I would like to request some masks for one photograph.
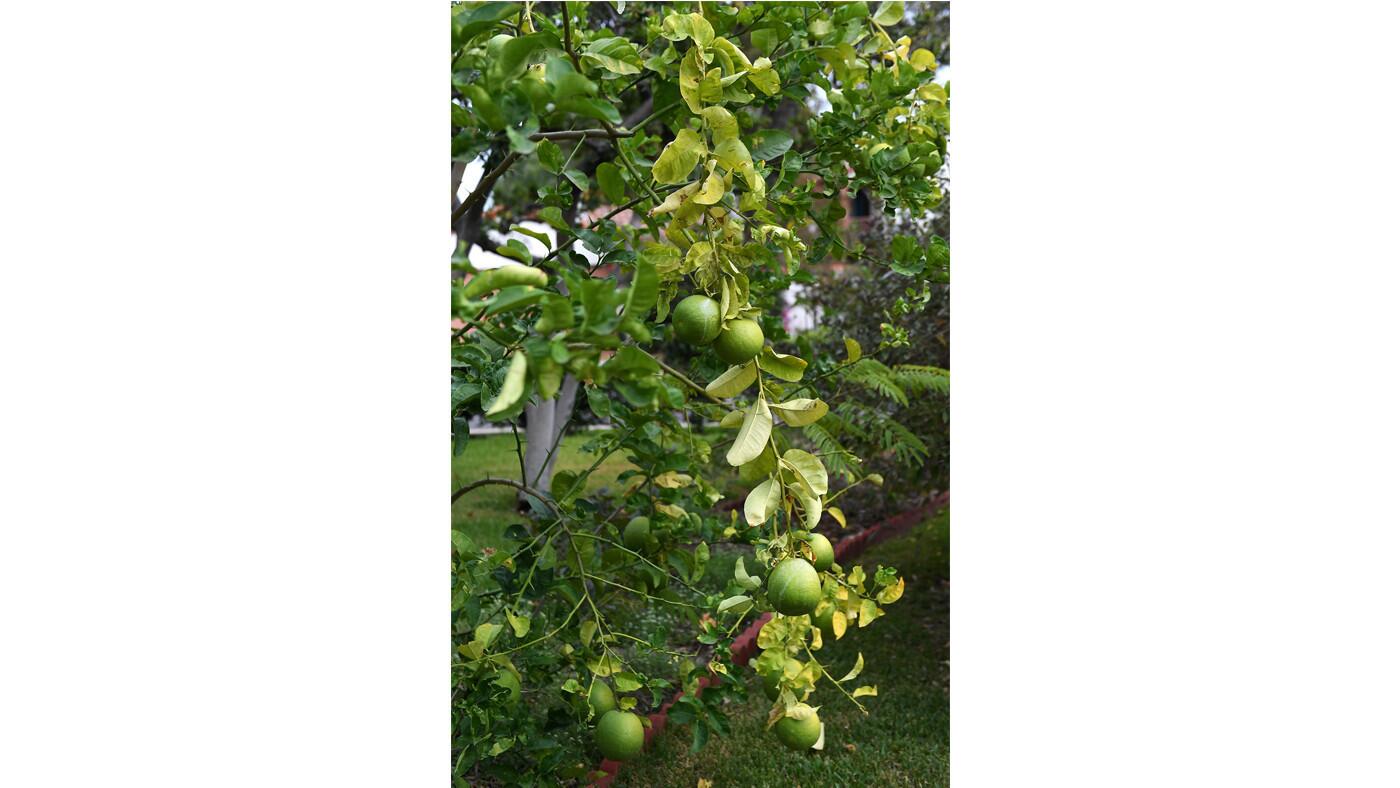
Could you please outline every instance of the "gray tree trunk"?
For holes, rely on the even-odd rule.
[[[578,390],[578,381],[573,375],[565,375],[556,399],[525,406],[526,422],[524,460],[525,479],[523,483],[544,493],[548,493],[555,463],[558,456],[557,449],[551,456],[551,450],[561,438],[571,418]],[[522,493],[518,497],[523,503],[527,497]]]

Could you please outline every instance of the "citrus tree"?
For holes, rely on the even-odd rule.
[[[947,245],[900,245],[897,257],[878,259],[840,232],[842,190],[863,189],[891,211],[925,214],[942,199],[937,173],[947,152],[948,92],[933,80],[935,56],[899,33],[907,17],[902,2],[696,4],[461,3],[452,7],[453,175],[480,161],[482,175],[452,212],[461,245],[453,261],[452,407],[454,443],[461,449],[474,416],[511,424],[574,391],[609,428],[588,443],[596,458],[587,470],[480,479],[454,492],[454,500],[483,485],[508,485],[524,497],[532,512],[508,530],[509,549],[486,549],[460,531],[453,538],[453,769],[459,785],[485,780],[547,784],[586,776],[599,755],[623,761],[640,753],[646,722],[638,713],[685,689],[670,718],[692,727],[695,747],[728,728],[722,704],[745,690],[740,671],[756,669],[772,702],[768,723],[774,742],[797,750],[824,746],[819,706],[827,700],[860,704],[878,688],[859,684],[863,658],[846,667],[823,663],[822,645],[875,621],[905,590],[895,568],[842,567],[818,527],[826,517],[845,527],[840,498],[857,484],[881,484],[849,450],[815,445],[808,430],[838,405],[816,395],[866,360],[908,341],[902,321],[917,320],[929,285],[946,277]],[[898,273],[909,285],[881,308],[891,317],[877,347],[845,340],[841,353],[802,354],[782,325],[783,294],[832,257]],[[486,210],[519,172],[545,173],[511,188],[555,234],[520,227],[511,205]],[[744,624],[769,611],[752,665],[731,665],[728,647]],[[624,600],[664,613],[688,635],[630,624],[615,614]],[[615,452],[632,462],[606,494],[586,493],[593,471]],[[481,230],[492,214],[549,249],[541,256],[517,239],[493,246]],[[479,242],[517,264],[474,271],[466,251]],[[741,546],[731,571],[710,571],[712,547]],[[718,508],[724,482],[743,485],[743,503],[725,512]],[[547,441],[530,440],[551,468],[563,427]]]

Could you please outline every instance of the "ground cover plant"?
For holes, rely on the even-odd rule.
[[[906,582],[894,565],[839,565],[820,530],[847,526],[840,499],[850,490],[883,483],[850,448],[820,441],[822,423],[841,414],[840,382],[881,369],[892,385],[934,391],[947,379],[945,370],[915,363],[885,364],[879,356],[910,344],[908,322],[919,320],[931,287],[947,280],[948,246],[897,240],[898,254],[876,257],[838,228],[847,189],[877,196],[886,211],[925,214],[943,199],[937,172],[947,154],[948,91],[933,79],[936,56],[899,32],[910,18],[900,2],[714,4],[461,3],[452,7],[454,177],[475,161],[482,175],[452,210],[460,247],[453,260],[452,423],[455,455],[473,448],[472,419],[512,425],[515,462],[471,467],[452,495],[459,502],[494,487],[527,507],[488,524],[457,523],[452,552],[453,772],[457,785],[550,784],[587,778],[599,757],[636,758],[646,711],[679,689],[689,692],[671,711],[696,750],[739,725],[758,724],[765,750],[826,750],[840,745],[832,704],[862,715],[889,693],[868,680],[866,654],[827,656],[901,600]],[[818,344],[788,335],[781,316],[782,295],[836,257],[904,278],[907,286],[876,307],[887,317],[877,341]],[[752,666],[731,664],[727,646],[748,620],[772,610]],[[578,398],[606,431],[566,436]],[[478,271],[467,252],[476,242],[515,263]],[[517,238],[494,243],[490,223],[544,244],[541,254]],[[754,675],[764,680],[763,703],[745,707]],[[726,482],[738,479],[740,504],[722,509]],[[583,466],[562,461],[561,446],[592,458]],[[552,234],[521,224],[528,217],[544,222]]]

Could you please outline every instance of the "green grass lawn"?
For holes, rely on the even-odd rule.
[[[500,485],[487,485],[469,492],[452,505],[452,528],[466,534],[480,547],[504,548],[508,545],[502,534],[509,524],[523,521],[524,517],[515,511],[516,490]],[[454,491],[467,483],[489,476],[519,480],[521,473],[514,435],[472,436],[461,455],[454,457],[452,463],[452,482]],[[581,447],[590,440],[609,433],[589,431],[566,435],[560,444],[555,470],[583,471],[595,461],[595,455],[583,451]],[[615,486],[618,474],[634,466],[625,459],[624,453],[618,452],[608,457],[592,474],[585,486],[585,491],[592,492],[604,487]],[[525,443],[522,433],[522,451]]]
[[[733,735],[712,739],[697,755],[689,751],[691,735],[687,726],[670,726],[645,755],[623,767],[615,785],[692,788],[703,778],[716,786],[947,786],[949,778],[948,553],[949,515],[947,510],[903,536],[871,548],[859,560],[872,575],[879,563],[897,566],[906,582],[904,598],[886,608],[886,615],[864,629],[853,629],[817,654],[838,677],[847,671],[861,651],[866,666],[857,684],[876,683],[880,695],[862,699],[871,713],[866,717],[827,682],[808,701],[820,706],[825,729],[825,750],[797,753],[786,749],[763,727],[769,705],[752,670],[748,670],[750,699],[729,709]]]

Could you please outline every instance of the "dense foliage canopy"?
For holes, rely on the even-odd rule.
[[[922,216],[940,206],[949,127],[948,89],[933,80],[937,57],[898,32],[916,18],[902,3],[485,3],[452,6],[454,176],[476,161],[483,175],[452,212],[460,247],[453,261],[452,412],[454,442],[465,444],[473,416],[513,425],[527,409],[579,392],[592,415],[611,426],[591,442],[598,461],[620,452],[634,465],[602,493],[586,494],[592,470],[473,482],[518,488],[532,510],[508,531],[509,549],[486,548],[460,530],[453,537],[453,761],[458,784],[492,781],[549,784],[586,775],[601,754],[628,758],[639,745],[631,713],[656,707],[676,689],[711,688],[677,702],[670,719],[693,726],[695,747],[728,728],[722,701],[744,691],[727,648],[738,631],[760,613],[776,611],[760,632],[754,668],[770,679],[773,745],[824,747],[819,715],[821,696],[856,704],[878,689],[858,684],[863,660],[841,670],[818,659],[823,642],[874,622],[905,590],[894,567],[872,573],[831,562],[819,524],[847,522],[838,500],[856,485],[881,483],[823,422],[855,416],[836,399],[845,384],[897,391],[899,397],[946,390],[946,370],[912,363],[885,364],[877,356],[907,346],[932,290],[947,281],[948,245],[897,235],[877,258],[843,226],[846,192],[862,191],[892,215]],[[838,355],[819,336],[789,335],[781,311],[791,286],[814,282],[814,270],[836,259],[888,273],[904,282],[886,301],[867,305],[883,317],[878,338],[841,338]],[[477,243],[519,264],[476,271],[467,252]],[[728,485],[743,486],[742,503],[726,512],[717,507]],[[722,551],[735,560],[718,573],[709,564]],[[519,224],[529,218],[549,226],[553,234]],[[535,238],[548,250],[541,255],[520,239]],[[493,244],[496,227],[518,236]]]

